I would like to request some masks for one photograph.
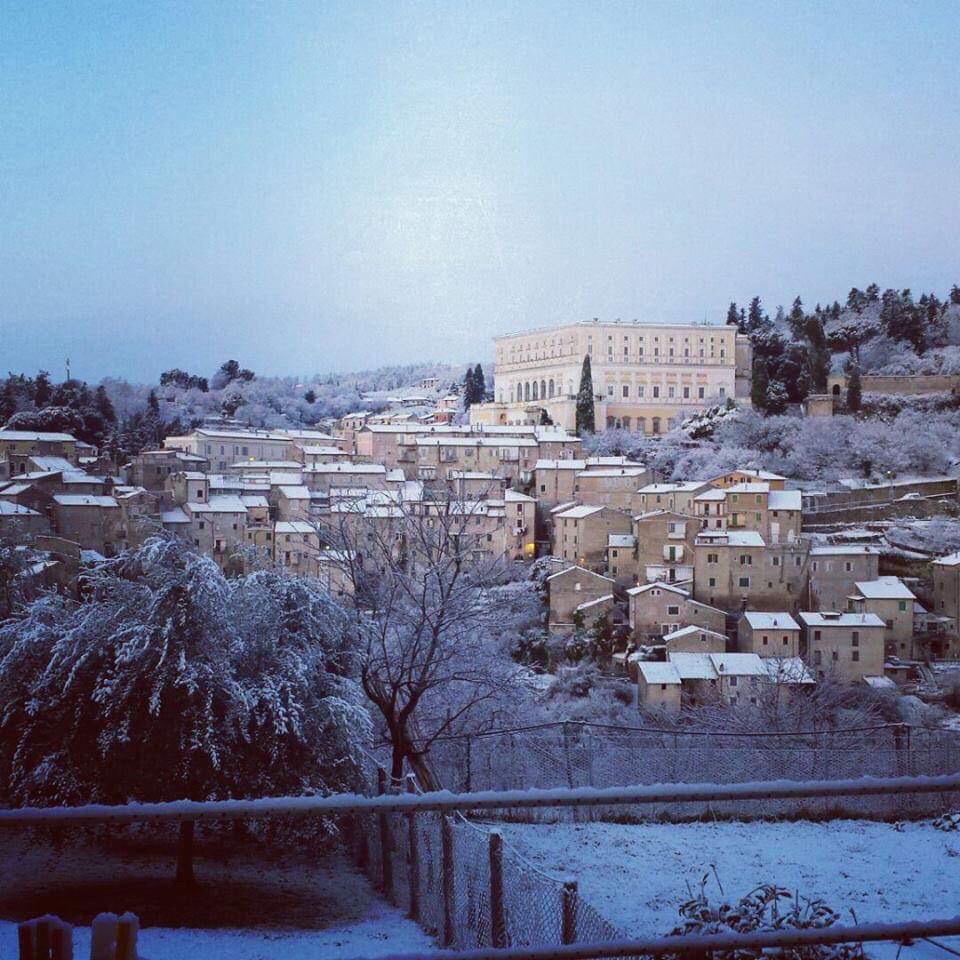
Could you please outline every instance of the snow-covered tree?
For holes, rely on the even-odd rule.
[[[360,742],[368,724],[356,683],[343,618],[327,598],[273,574],[228,582],[214,563],[177,541],[154,537],[139,548],[95,569],[80,603],[47,594],[28,606],[21,617],[0,626],[0,776],[11,804],[65,804],[224,798],[348,789],[359,785]],[[191,879],[191,825],[181,830],[180,879]]]

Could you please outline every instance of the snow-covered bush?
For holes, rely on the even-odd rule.
[[[733,904],[724,899],[714,904],[706,896],[705,890],[707,879],[705,875],[697,895],[682,904],[679,909],[682,920],[669,935],[705,935],[729,933],[743,934],[798,929],[823,929],[838,923],[841,914],[822,899],[810,899],[774,884],[762,884]],[[777,956],[790,960],[858,960],[864,956],[862,945],[838,944],[782,948],[777,951]],[[713,951],[714,956],[726,960],[743,960],[763,955],[757,950]]]

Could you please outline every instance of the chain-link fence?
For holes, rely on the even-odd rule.
[[[532,788],[625,786],[635,784],[708,782],[733,783],[762,780],[815,780],[945,774],[960,770],[960,732],[945,730],[914,728],[901,724],[801,732],[725,733],[710,731],[667,731],[607,726],[573,721],[442,740],[432,745],[429,762],[441,785],[455,792]],[[827,813],[887,818],[904,814],[902,797],[873,797],[762,806],[752,801],[748,809],[729,804],[720,809],[727,814],[743,813],[752,816],[809,814],[818,819]],[[680,820],[703,815],[703,806],[680,805],[646,810],[644,816]],[[601,806],[574,815],[604,820],[607,813]],[[525,817],[543,818],[543,811],[526,811]]]

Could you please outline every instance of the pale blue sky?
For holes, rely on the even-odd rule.
[[[0,370],[45,367],[59,375],[69,354],[77,376],[151,378],[174,364],[205,375],[228,356],[265,373],[296,373],[432,359],[467,360],[488,355],[492,334],[588,317],[721,321],[727,303],[759,293],[771,308],[800,292],[811,303],[869,283],[946,291],[960,276],[960,3],[499,3],[129,2],[0,3]]]

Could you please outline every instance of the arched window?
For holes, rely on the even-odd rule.
[[[661,421],[659,417],[652,417],[652,434],[659,435],[661,431]]]
[[[646,432],[646,417],[637,417],[637,432],[645,434]]]
[[[545,380],[540,380],[540,399],[546,399],[547,395],[547,385]]]
[[[515,386],[511,383],[510,390],[510,401],[512,404],[515,400]]]
[[[530,401],[530,385],[528,381],[524,385],[524,401]]]
[[[549,398],[554,398],[555,388],[554,380],[551,378],[548,383],[548,394]]]
[[[539,400],[539,386],[537,381],[534,381],[532,391],[532,400]]]
[[[839,384],[834,384],[832,388],[832,395],[839,397],[841,393],[841,389]]]

